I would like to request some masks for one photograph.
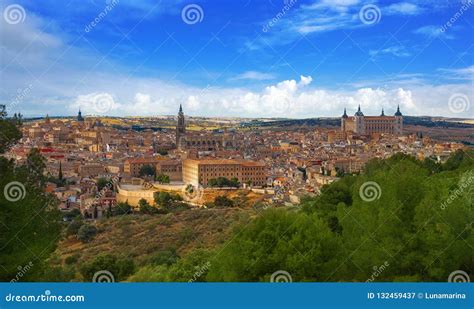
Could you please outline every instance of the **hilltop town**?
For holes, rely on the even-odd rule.
[[[5,155],[19,162],[25,161],[31,148],[37,148],[46,159],[46,168],[48,179],[46,190],[56,195],[60,201],[60,210],[66,214],[72,211],[80,212],[83,217],[93,219],[102,217],[119,203],[124,203],[138,211],[142,199],[154,206],[158,192],[174,194],[192,207],[207,207],[220,195],[231,196],[237,192],[253,195],[251,201],[265,205],[285,205],[298,204],[303,196],[318,195],[323,186],[338,180],[342,175],[360,173],[368,161],[374,158],[387,158],[399,152],[412,155],[421,160],[429,158],[438,163],[444,162],[453,152],[466,147],[460,143],[439,141],[419,133],[406,133],[404,129],[404,117],[399,108],[390,115],[383,111],[377,116],[366,116],[360,108],[350,117],[346,109],[340,119],[340,127],[302,126],[280,128],[242,125],[235,121],[230,121],[225,125],[219,124],[209,129],[189,125],[181,105],[173,127],[157,130],[120,126],[102,122],[100,117],[84,117],[80,111],[75,119],[62,118],[52,119],[48,116],[43,119],[26,122],[22,125],[23,138]]]

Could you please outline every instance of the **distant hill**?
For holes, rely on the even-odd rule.
[[[255,120],[241,123],[241,127],[278,127],[301,126],[311,126],[332,127],[336,127],[340,126],[340,117],[336,118],[318,118],[296,119],[279,119],[264,121]],[[429,127],[459,128],[474,128],[474,124],[467,123],[464,119],[455,119],[423,116],[419,117],[413,116],[404,116],[404,125],[415,125]]]

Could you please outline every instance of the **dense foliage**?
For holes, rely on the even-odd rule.
[[[474,153],[458,151],[444,164],[438,164],[430,160],[420,161],[412,157],[399,154],[387,160],[373,160],[366,167],[365,172],[357,176],[345,176],[340,180],[323,188],[321,194],[314,198],[305,198],[299,208],[265,209],[255,220],[237,227],[233,235],[219,247],[211,250],[195,250],[171,264],[157,263],[142,267],[128,281],[269,281],[273,273],[280,270],[287,271],[295,281],[446,281],[450,273],[456,270],[463,270],[472,276],[474,267],[473,197],[474,193]],[[368,185],[372,185],[372,195],[363,189]]]
[[[474,195],[474,153],[458,151],[443,165],[418,161],[409,156],[397,155],[387,160],[374,160],[368,164],[364,173],[358,176],[346,176],[339,181],[323,188],[321,195],[313,199],[306,199],[298,213],[285,210],[269,210],[250,224],[237,230],[235,238],[214,257],[207,281],[267,281],[276,270],[287,270],[296,281],[446,281],[451,272],[460,269],[472,274],[474,267],[474,225],[473,199]],[[370,182],[376,182],[373,200],[361,190]]]
[[[44,159],[39,153],[37,149],[33,149],[28,156],[27,161],[21,165],[17,165],[3,157],[0,158],[0,259],[2,267],[0,267],[0,281],[9,281],[16,278],[19,271],[26,265],[32,265],[26,273],[22,275],[21,281],[30,281],[41,277],[46,268],[46,261],[55,246],[60,234],[60,215],[57,209],[57,200],[43,191],[45,178],[43,174],[45,165]],[[0,118],[0,154],[7,150],[22,136],[17,127],[18,123],[5,119],[3,114]]]
[[[237,189],[240,185],[237,178],[228,179],[224,177],[217,177],[219,178],[215,178],[209,179],[208,184],[208,186],[213,187],[237,187]]]
[[[132,259],[127,258],[117,257],[113,255],[106,254],[102,254],[97,256],[91,261],[84,264],[80,267],[80,271],[85,281],[91,281],[95,279],[98,280],[94,276],[105,270],[110,273],[111,278],[107,278],[113,281],[119,281],[123,280],[133,273],[135,269],[135,265]]]

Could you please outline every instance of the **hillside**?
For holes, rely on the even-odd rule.
[[[97,236],[91,241],[87,243],[81,243],[74,235],[65,238],[59,242],[54,256],[50,261],[53,266],[61,265],[63,269],[59,270],[68,280],[83,281],[82,277],[78,271],[81,265],[91,261],[99,255],[109,254],[121,259],[125,258],[132,259],[137,267],[150,263],[154,256],[164,251],[176,251],[177,256],[182,256],[198,248],[212,248],[217,246],[229,237],[229,233],[234,225],[239,222],[244,222],[257,214],[253,209],[227,208],[225,209],[194,209],[173,213],[153,215],[125,215],[97,221],[95,225],[98,230]]]

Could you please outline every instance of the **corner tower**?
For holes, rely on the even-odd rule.
[[[361,110],[360,104],[358,107],[358,111],[356,112],[354,116],[355,122],[355,133],[363,135],[366,133],[365,126],[365,121],[363,112]]]

